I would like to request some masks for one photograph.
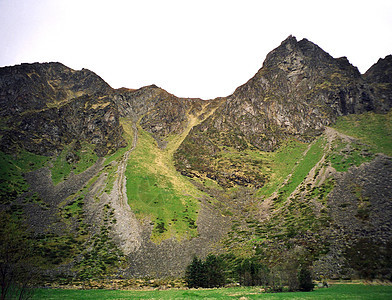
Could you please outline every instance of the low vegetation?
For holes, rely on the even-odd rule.
[[[33,154],[26,151],[22,151],[13,155],[4,153],[0,151],[0,204],[10,204],[19,196],[28,191],[28,185],[23,176],[23,174],[40,168],[46,165],[49,159],[48,157]],[[35,198],[31,201],[37,200],[36,196]]]
[[[77,300],[92,299],[179,299],[271,299],[307,299],[312,300],[316,299],[329,300],[349,299],[364,300],[373,300],[390,299],[392,292],[392,286],[356,284],[335,284],[328,288],[317,289],[312,292],[298,292],[294,294],[286,292],[265,294],[261,287],[238,287],[205,289],[184,289],[154,290],[141,291],[139,290],[104,290],[100,289],[90,290],[48,289],[39,289],[35,291],[33,299],[38,299],[43,300],[48,299],[73,299]]]

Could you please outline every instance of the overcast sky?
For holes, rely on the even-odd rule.
[[[300,39],[307,38],[335,57],[347,56],[350,62],[363,73],[380,58],[392,53],[392,0],[320,1],[295,1],[207,0],[188,1],[184,0],[103,1],[93,0],[0,0],[0,67],[24,63],[58,61],[74,69],[86,68],[95,72],[114,88],[124,87],[137,88],[154,83],[179,97],[199,97],[206,99],[232,94],[234,89],[252,77],[262,65],[266,55],[291,34]]]

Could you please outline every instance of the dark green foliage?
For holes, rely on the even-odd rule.
[[[205,271],[204,266],[204,264],[200,259],[195,256],[192,261],[190,265],[188,265],[186,270],[185,279],[186,282],[188,287],[192,288],[203,287],[206,281]]]
[[[268,268],[261,263],[257,258],[253,257],[251,258],[245,258],[238,261],[236,268],[236,275],[237,273],[239,283],[244,286],[248,286],[267,285],[268,281],[269,272]]]
[[[165,227],[165,223],[163,222],[158,222],[155,228],[154,229],[160,233],[162,233],[166,231],[167,229]]]
[[[191,263],[186,270],[185,280],[188,286],[192,288],[198,288],[200,287],[205,288],[209,288],[223,286],[226,280],[224,263],[221,257],[220,257],[211,254],[207,256],[205,261],[200,260],[195,256]]]
[[[103,224],[98,232],[91,237],[91,242],[88,246],[85,251],[82,252],[82,259],[77,266],[78,277],[82,280],[98,279],[113,273],[120,266],[124,256],[122,252],[113,241],[109,234],[109,230],[111,229],[110,223],[114,223],[114,211],[108,203],[104,207],[104,217]]]
[[[204,267],[206,272],[206,281],[207,287],[219,287],[224,285],[226,280],[225,275],[225,269],[223,261],[220,257],[211,254],[209,255],[208,255],[204,263]]]
[[[54,265],[60,265],[69,262],[70,260],[81,252],[80,248],[82,244],[82,240],[76,240],[71,234],[67,234],[62,236],[51,234],[46,234],[44,235],[36,236],[35,239],[36,243],[35,250],[35,254],[40,257],[41,264],[47,268],[51,267]]]
[[[34,258],[32,254],[33,244],[28,234],[26,227],[21,221],[12,217],[9,213],[2,211],[0,214],[0,235],[1,239],[0,246],[0,277],[1,299],[27,299],[27,296],[31,296],[30,289],[30,284],[34,278],[36,269],[35,270]]]
[[[312,280],[312,278],[311,273],[309,269],[305,267],[302,267],[299,272],[298,274],[299,288],[300,291],[304,291],[309,292],[307,291],[312,291],[314,287]]]

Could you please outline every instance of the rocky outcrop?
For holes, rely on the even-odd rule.
[[[179,98],[154,85],[150,85],[136,90],[131,90],[121,89],[117,90],[115,95],[114,100],[118,107],[122,117],[126,117],[130,118],[135,122],[139,122],[142,128],[152,134],[157,141],[159,145],[164,146],[163,140],[172,134],[180,134],[186,128],[188,120],[188,115],[195,115],[202,110],[203,104],[208,102],[213,109],[213,101],[207,101],[195,98]]]
[[[368,82],[372,90],[384,109],[390,109],[392,106],[392,55],[387,55],[384,59],[380,58],[377,63],[372,66],[364,75],[365,80]]]
[[[112,90],[108,84],[90,70],[75,71],[59,63],[48,63],[46,64],[23,64],[19,66],[0,68],[0,102],[2,121],[2,125],[0,129],[1,141],[1,150],[8,153],[22,149],[38,154],[53,155],[74,140],[85,141],[96,145],[95,151],[99,156],[103,156],[127,144],[122,137],[122,128],[119,123],[119,115],[117,107],[111,97]]]
[[[86,69],[80,71],[76,71],[69,68],[60,63],[35,63],[33,64],[25,64],[9,67],[0,68],[0,116],[13,116],[24,113],[44,109],[65,101],[87,94],[106,94],[111,91],[111,87],[96,74]]]

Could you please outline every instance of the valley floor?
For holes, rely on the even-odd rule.
[[[334,284],[329,288],[325,288],[317,289],[311,292],[300,292],[264,293],[260,287],[240,287],[213,289],[180,289],[158,290],[143,291],[105,290],[80,290],[58,289],[36,289],[33,299],[76,299],[74,300],[83,299],[193,299],[197,298],[208,299],[324,299],[392,299],[392,285],[372,285],[360,283],[362,284]]]

